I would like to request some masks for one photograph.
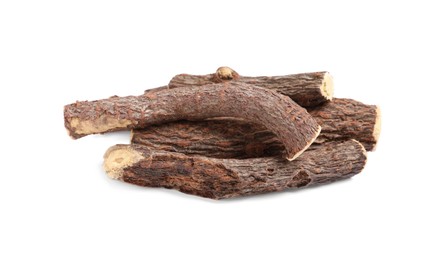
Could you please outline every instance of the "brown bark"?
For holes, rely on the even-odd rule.
[[[205,75],[195,75],[181,74],[174,77],[169,84],[169,88],[173,88],[208,85],[208,84],[232,81],[240,82],[270,89],[290,97],[297,103],[302,106],[307,107],[318,105],[332,99],[333,93],[333,82],[332,78],[328,72],[320,72],[306,73],[282,76],[264,77],[266,76],[252,77],[240,76],[237,72],[227,67],[220,67],[216,73]]]
[[[183,154],[150,149],[142,145],[117,145],[110,148],[105,155],[104,167],[108,175],[112,178],[121,180],[125,182],[148,187],[161,187],[178,190],[182,192],[214,199],[222,199],[283,190],[291,188],[299,188],[328,183],[351,177],[363,170],[366,160],[366,152],[362,145],[353,139],[343,142],[331,142],[321,145],[316,149],[306,151],[296,160],[289,162],[279,157],[270,157],[239,160],[235,159],[220,159],[197,156],[188,156]]]
[[[131,139],[131,143],[142,144],[154,149],[184,153],[188,155],[198,155],[217,158],[250,158],[268,156],[281,154],[284,149],[283,145],[273,133],[268,131],[262,126],[238,119],[212,119],[210,120],[192,122],[186,121],[173,122],[160,125],[154,125],[144,129],[133,130]],[[315,144],[331,141],[355,139],[363,144],[368,151],[373,150],[378,140],[380,115],[376,106],[367,105],[351,99],[335,99],[323,105],[308,110],[314,118],[322,127],[322,131],[315,141]]]
[[[166,86],[162,86],[160,87],[152,88],[144,91],[144,95],[152,95],[160,91],[166,90],[170,87]]]
[[[230,118],[221,120],[215,119],[200,121],[180,121],[151,126],[144,129],[132,130],[131,143],[144,145],[152,149],[183,153],[189,155],[197,155],[218,158],[235,158],[239,159],[260,157],[278,155],[285,151],[282,144],[274,134],[268,131],[262,126],[242,120],[234,119]]]
[[[213,117],[233,117],[242,118],[263,126],[275,134],[285,147],[288,160],[293,160],[305,150],[313,142],[320,132],[320,127],[304,108],[299,106],[289,98],[273,91],[236,82],[193,87],[172,89],[149,92],[143,96],[112,97],[104,100],[78,102],[65,106],[65,126],[73,138],[78,138],[86,135],[126,129],[144,128],[152,124],[159,124],[183,119],[190,120],[200,120]]]
[[[367,105],[358,101],[350,99],[339,99],[335,98],[335,99],[318,107],[308,109],[308,111],[322,127],[321,137],[317,138],[315,142],[320,143],[333,140],[355,139],[362,143],[368,151],[374,151],[379,138],[381,127],[381,112],[378,106],[372,105]]]

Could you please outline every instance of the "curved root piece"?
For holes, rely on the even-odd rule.
[[[240,160],[236,159],[220,159],[197,156],[188,156],[183,154],[150,149],[142,145],[118,145],[110,148],[105,155],[104,163],[107,174],[112,178],[121,180],[125,182],[150,187],[161,187],[178,190],[182,192],[214,199],[219,199],[236,197],[283,190],[291,188],[299,188],[328,183],[350,177],[362,171],[366,162],[366,151],[360,143],[354,140],[340,142],[330,142],[304,152],[297,160],[289,162],[278,156]]]
[[[319,72],[305,73],[281,76],[265,77],[267,76],[251,77],[241,76],[231,68],[227,67],[221,67],[217,69],[216,73],[205,75],[198,75],[180,74],[172,78],[168,85],[170,89],[175,88],[197,86],[201,86],[209,84],[224,82],[239,82],[249,84],[274,90],[290,97],[301,106],[308,107],[318,105],[332,99],[334,88],[332,76],[327,72]]]
[[[185,119],[190,120],[199,120],[216,117],[237,117],[261,125],[275,134],[285,147],[287,159],[292,161],[303,152],[318,136],[321,128],[305,109],[299,106],[288,97],[274,91],[237,82],[227,82],[202,86],[154,91],[141,96],[113,97],[104,100],[77,102],[64,107],[65,125],[72,137],[77,138],[90,134],[102,133],[124,129],[132,129],[143,128],[153,124],[157,124]]]

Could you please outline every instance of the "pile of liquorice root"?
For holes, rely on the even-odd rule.
[[[256,77],[242,76],[229,67],[220,67],[215,73],[204,75],[180,74],[172,78],[168,85],[148,90],[141,95],[121,97],[115,96],[103,100],[75,102],[64,107],[65,126],[72,138],[77,139],[87,135],[126,130],[131,130],[130,144],[119,144],[109,148],[104,157],[104,168],[109,177],[141,186],[174,189],[185,193],[213,199],[220,199],[244,196],[324,184],[351,177],[363,170],[367,159],[366,151],[374,151],[379,137],[381,120],[379,107],[372,105],[367,105],[351,99],[333,98],[333,79],[327,71],[280,76],[262,76]]]

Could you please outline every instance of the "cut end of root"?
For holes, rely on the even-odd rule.
[[[364,146],[363,144],[358,141],[354,139],[351,139],[351,141],[355,142],[361,149],[361,150],[365,157],[367,157],[367,151]]]
[[[133,123],[127,119],[118,119],[111,117],[105,116],[105,115],[93,120],[81,120],[75,117],[70,119],[69,122],[70,125],[76,135],[86,135],[91,134],[102,133],[112,129],[116,129],[120,128],[124,129]]]
[[[104,156],[104,162],[103,167],[109,177],[113,179],[120,179],[123,175],[123,171],[125,167],[131,166],[135,164],[144,158],[142,154],[132,149],[128,146],[124,145],[117,145],[112,147],[107,150]]]
[[[333,79],[330,73],[329,72],[325,72],[321,87],[321,94],[328,100],[332,100],[333,97],[334,87]]]
[[[367,151],[364,146],[363,144],[358,141],[354,139],[352,139],[350,140],[357,144],[358,144],[359,147],[362,154],[363,154],[364,158],[364,164],[363,162],[362,167],[359,171],[360,173],[363,170],[366,165],[367,159]]]
[[[228,67],[219,67],[216,72],[216,76],[219,78],[223,80],[230,80],[235,79],[239,77],[239,74],[232,69]]]
[[[287,157],[287,160],[292,161],[296,159],[298,157],[307,149],[308,149],[317,138],[319,135],[321,131],[321,126],[318,126],[318,128],[314,137],[303,149],[294,155],[292,156]]]
[[[381,111],[379,106],[377,106],[376,109],[376,116],[373,133],[373,136],[375,143],[373,150],[375,150],[376,146],[377,143],[380,135],[381,127]]]

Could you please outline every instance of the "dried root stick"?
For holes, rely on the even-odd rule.
[[[199,86],[216,83],[225,82],[240,82],[270,89],[291,97],[295,102],[304,107],[308,107],[318,105],[332,99],[334,90],[332,76],[327,72],[321,72],[305,73],[281,76],[274,76],[268,77],[264,76],[254,77],[241,76],[229,67],[221,67],[215,73],[206,75],[198,75],[180,74],[171,79],[169,84],[169,88],[177,88],[195,86]]]
[[[362,171],[366,162],[366,153],[364,147],[354,139],[342,142],[331,142],[323,144],[315,149],[306,151],[296,160],[289,162],[279,156],[239,160],[235,159],[219,159],[200,156],[189,156],[184,154],[150,149],[142,145],[117,145],[110,148],[104,156],[104,167],[109,177],[137,185],[149,187],[160,187],[177,190],[186,193],[214,199],[222,199],[278,191],[293,188],[299,188],[328,183],[350,177]]]
[[[151,92],[141,96],[115,97],[101,100],[78,102],[65,106],[64,114],[66,127],[73,138],[79,138],[86,135],[128,129],[144,128],[150,125],[175,121],[184,119],[189,120],[200,120],[216,117],[232,117],[241,118],[262,126],[276,135],[284,146],[286,151],[287,160],[293,160],[312,144],[320,132],[321,128],[305,109],[298,105],[288,97],[274,91],[237,82],[226,82],[217,84],[162,90]]]

